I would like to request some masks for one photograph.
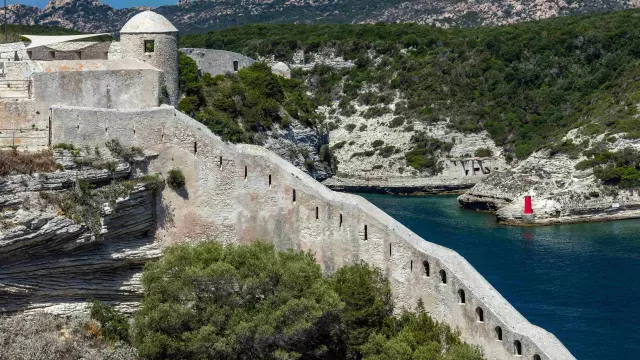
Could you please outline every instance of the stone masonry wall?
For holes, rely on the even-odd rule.
[[[391,282],[395,302],[398,308],[414,308],[419,298],[423,300],[426,308],[436,320],[443,321],[460,330],[465,341],[482,346],[488,359],[516,359],[515,344],[521,342],[523,359],[575,359],[553,335],[530,323],[509,304],[467,261],[454,251],[424,240],[379,209],[359,196],[333,192],[281,158],[259,146],[226,144],[201,124],[169,107],[140,110],[111,110],[54,106],[52,110],[52,144],[61,142],[92,146],[103,144],[107,139],[116,138],[125,146],[139,146],[157,154],[147,171],[165,173],[174,167],[182,169],[187,179],[186,191],[178,193],[165,188],[157,207],[158,227],[155,241],[164,246],[180,242],[194,242],[210,237],[224,243],[249,243],[257,239],[273,241],[279,249],[290,248],[313,251],[325,272],[331,272],[344,265],[360,261],[364,261],[382,269]],[[502,340],[497,340],[496,327],[501,328]],[[465,301],[461,303],[458,291],[464,291]],[[479,320],[476,309],[482,309],[483,319]]]
[[[220,50],[188,48],[181,48],[180,51],[188,55],[196,62],[199,69],[212,75],[213,76],[224,74],[235,71],[233,62],[238,61],[238,70],[250,66],[256,61],[239,53]]]

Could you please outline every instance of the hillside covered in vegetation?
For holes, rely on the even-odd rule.
[[[373,117],[392,112],[398,125],[408,120],[415,124],[445,124],[448,128],[466,133],[488,132],[494,142],[505,150],[507,159],[524,159],[537,150],[551,147],[558,153],[591,149],[591,154],[602,151],[599,141],[581,144],[566,142],[565,136],[570,129],[581,128],[581,132],[593,138],[604,133],[619,134],[628,139],[640,138],[640,121],[637,117],[639,96],[637,75],[640,67],[640,11],[630,11],[555,19],[498,27],[483,27],[471,29],[446,29],[408,24],[346,25],[254,25],[185,36],[180,40],[184,46],[224,49],[256,57],[270,57],[290,63],[303,51],[305,63],[314,64],[315,58],[325,54],[353,62],[356,66],[338,69],[317,62],[311,69],[294,71],[294,76],[310,85],[315,105],[338,105],[340,114],[351,112],[354,104],[374,105]]]

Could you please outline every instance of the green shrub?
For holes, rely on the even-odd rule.
[[[388,126],[391,128],[396,128],[401,126],[404,125],[405,121],[405,118],[403,117],[395,117],[389,124]]]
[[[342,141],[333,145],[332,149],[333,151],[342,149],[347,143],[346,141]]]
[[[376,140],[372,142],[372,146],[373,148],[377,148],[383,145],[384,145],[384,141],[379,139]]]
[[[129,331],[129,324],[128,320],[125,316],[109,306],[102,303],[96,300],[90,300],[90,316],[101,324],[101,335],[112,342],[121,341],[128,343],[130,342]]]
[[[483,358],[476,349],[461,342],[458,334],[445,325],[433,321],[418,303],[418,313],[404,312],[401,317],[395,317],[389,282],[380,271],[364,263],[342,267],[329,277],[325,277],[313,254],[291,250],[277,251],[274,245],[258,241],[248,245],[222,245],[212,240],[195,245],[182,244],[169,247],[158,261],[146,263],[142,277],[144,297],[132,328],[133,340],[141,357],[147,359],[200,359],[362,359],[377,354],[387,341],[416,350],[414,358],[418,359],[426,347],[436,349],[433,359],[474,360]]]
[[[493,156],[493,153],[491,149],[487,148],[480,148],[476,149],[474,154],[476,158],[477,157],[489,157]]]
[[[358,130],[362,132],[363,131],[364,131],[368,128],[367,124],[362,124],[359,128]]]
[[[186,180],[184,175],[181,169],[176,168],[172,169],[168,172],[167,180],[167,183],[172,189],[177,190],[182,189],[184,188],[186,184]]]
[[[352,123],[348,123],[350,124],[346,124],[344,127],[348,132],[352,132],[356,127],[356,125]]]
[[[378,149],[378,154],[384,158],[388,158],[399,151],[396,147],[391,145],[388,145]]]

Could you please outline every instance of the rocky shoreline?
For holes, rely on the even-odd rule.
[[[377,185],[335,184],[329,183],[325,185],[333,191],[355,193],[383,194],[387,195],[406,196],[422,196],[445,195],[460,195],[473,186],[471,185],[428,185],[418,186],[410,185],[406,186],[388,185]]]

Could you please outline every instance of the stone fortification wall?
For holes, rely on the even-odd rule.
[[[132,60],[81,60],[83,61],[13,62],[9,64],[7,77],[0,79],[0,85],[11,80],[12,84],[28,84],[28,89],[15,85],[9,90],[0,90],[0,147],[18,145],[23,149],[39,149],[48,147],[48,140],[50,107],[54,104],[74,106],[90,106],[104,108],[127,109],[158,106],[162,73],[152,66]]]
[[[552,334],[531,324],[510,305],[465,259],[453,251],[426,241],[359,196],[333,192],[281,158],[259,146],[226,144],[201,124],[169,107],[127,111],[53,106],[52,111],[52,141],[94,146],[103,144],[107,139],[116,138],[125,146],[139,146],[158,154],[146,170],[165,174],[173,167],[182,169],[186,177],[186,190],[181,192],[165,189],[157,206],[158,227],[155,240],[161,245],[212,238],[224,243],[248,243],[256,239],[271,240],[280,248],[291,248],[314,251],[318,262],[328,273],[348,263],[365,261],[383,270],[390,280],[397,308],[414,308],[420,298],[433,317],[461,330],[464,340],[482,346],[488,359],[511,359],[516,357],[516,344],[521,344],[523,359],[575,359]],[[501,339],[496,335],[498,326],[501,332]]]
[[[197,64],[199,69],[204,72],[209,73],[213,76],[233,72],[251,65],[256,61],[241,54],[220,50],[189,48],[182,48],[180,51],[191,57]],[[237,70],[233,63],[237,61]]]
[[[63,43],[55,44],[48,46],[42,46],[31,49],[27,51],[31,60],[40,60],[44,61],[61,60],[84,60],[107,59],[112,42],[65,42]]]

